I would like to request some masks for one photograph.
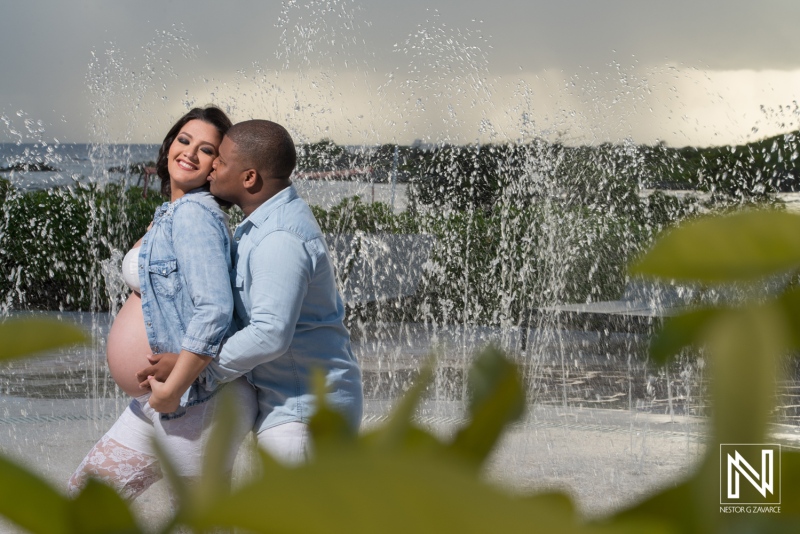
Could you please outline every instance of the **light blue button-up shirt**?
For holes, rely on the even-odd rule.
[[[232,278],[236,318],[240,330],[225,342],[219,355],[201,375],[211,389],[216,382],[227,382],[247,373],[258,393],[259,413],[255,426],[257,432],[286,422],[307,422],[314,410],[314,397],[309,387],[312,369],[321,369],[326,375],[329,403],[357,429],[362,415],[363,395],[360,369],[351,351],[349,334],[343,323],[344,307],[335,283],[334,271],[323,235],[309,207],[291,185],[262,205],[238,226],[234,234],[235,269]]]

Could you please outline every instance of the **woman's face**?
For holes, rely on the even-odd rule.
[[[201,120],[195,119],[186,123],[181,129],[171,145],[168,154],[168,170],[170,178],[171,192],[171,199],[173,202],[188,192],[204,185],[212,168],[212,164],[218,153],[218,148],[222,137],[216,128],[211,124]]]

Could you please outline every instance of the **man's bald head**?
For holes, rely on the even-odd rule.
[[[288,180],[296,165],[296,151],[292,138],[286,129],[279,124],[266,120],[248,120],[234,125],[227,131],[226,135],[236,146],[236,155],[240,163],[248,167],[256,169],[264,180]]]

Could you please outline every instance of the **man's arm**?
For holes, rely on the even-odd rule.
[[[251,311],[249,324],[226,341],[218,357],[211,362],[204,372],[207,383],[212,386],[216,382],[227,382],[248,372],[258,365],[275,359],[285,353],[292,341],[302,305],[307,293],[314,267],[313,260],[304,243],[296,234],[284,231],[275,231],[266,236],[250,254],[248,264],[244,267],[250,271],[252,279],[250,290]]]

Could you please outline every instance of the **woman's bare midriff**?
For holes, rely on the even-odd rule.
[[[140,396],[148,391],[140,389],[135,374],[149,365],[147,357],[151,352],[145,329],[140,296],[133,291],[118,313],[110,329],[107,342],[107,359],[110,372],[117,385],[127,394],[133,396]]]

